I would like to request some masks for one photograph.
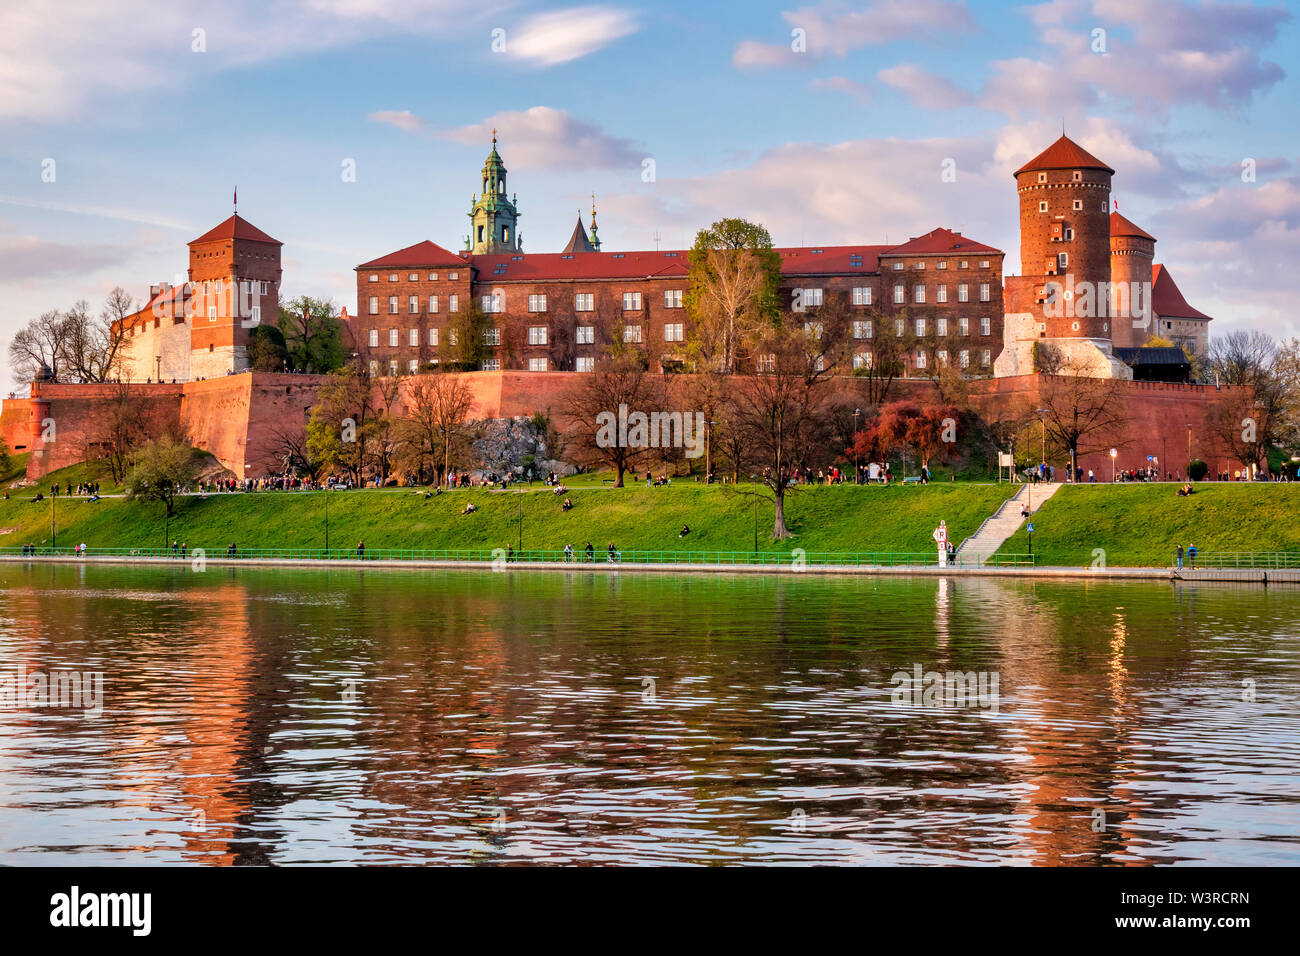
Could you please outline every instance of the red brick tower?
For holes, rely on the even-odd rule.
[[[1110,377],[1131,377],[1131,370],[1111,354],[1112,323],[1109,298],[1111,259],[1109,218],[1112,169],[1064,135],[1014,173],[1018,193],[1021,236],[1021,275],[1005,280],[1004,350],[994,367],[996,376],[1027,374],[1043,367],[1033,344],[1049,347],[1066,366],[1085,374]]]
[[[1110,213],[1110,239],[1112,302],[1112,317],[1111,337],[1116,348],[1141,347],[1154,332],[1152,327],[1153,315],[1151,309],[1155,238],[1118,213]]]
[[[236,214],[204,235],[189,243],[190,257],[188,276],[193,289],[190,379],[207,378],[248,370],[247,346],[250,330],[264,320],[273,321],[278,313],[278,291],[281,278],[281,244]]]

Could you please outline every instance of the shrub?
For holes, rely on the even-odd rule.
[[[1198,459],[1194,459],[1187,464],[1187,474],[1190,480],[1195,481],[1199,481],[1203,480],[1208,472],[1208,465],[1203,461]]]

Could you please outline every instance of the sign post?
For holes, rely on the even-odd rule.
[[[939,527],[933,532],[933,537],[937,544],[938,554],[938,566],[945,569],[948,565],[948,536],[945,522],[941,520]]]

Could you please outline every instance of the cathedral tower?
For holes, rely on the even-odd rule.
[[[474,254],[495,254],[521,251],[517,227],[518,214],[515,202],[508,197],[506,187],[506,169],[496,147],[497,137],[494,128],[491,150],[482,169],[482,192],[475,198],[470,214],[472,229],[468,249]]]

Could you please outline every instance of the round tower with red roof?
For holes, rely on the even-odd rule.
[[[1112,301],[1112,317],[1111,337],[1115,348],[1141,347],[1153,333],[1151,304],[1155,238],[1117,212],[1110,213],[1110,242]]]

